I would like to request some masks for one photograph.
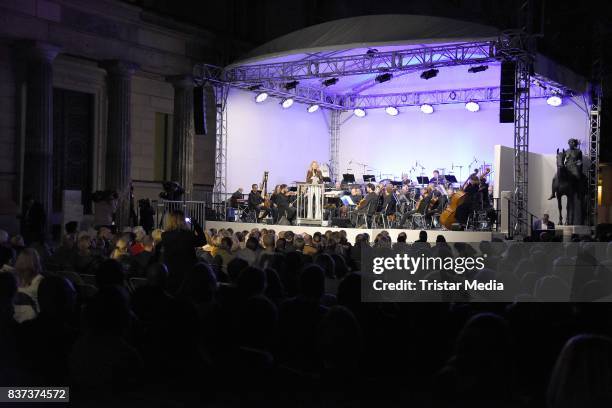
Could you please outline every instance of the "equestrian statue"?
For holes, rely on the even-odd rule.
[[[557,148],[556,164],[557,170],[552,182],[552,193],[549,199],[557,198],[559,214],[559,225],[563,225],[562,208],[562,196],[567,196],[565,225],[579,225],[584,224],[586,203],[587,181],[586,177],[583,172],[582,152],[578,147],[579,141],[573,138],[568,141],[569,149],[560,151]]]

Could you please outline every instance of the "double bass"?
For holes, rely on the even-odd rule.
[[[453,224],[456,222],[456,212],[458,207],[464,203],[467,197],[467,193],[463,191],[472,176],[478,174],[478,169],[475,169],[473,174],[468,177],[462,186],[460,190],[454,193],[450,198],[448,206],[443,210],[440,216],[440,224],[444,226],[447,229],[451,229]],[[481,177],[485,177],[490,171],[488,168]]]

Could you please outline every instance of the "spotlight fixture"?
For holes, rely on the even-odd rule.
[[[471,112],[475,112],[479,111],[480,107],[478,103],[474,101],[470,101],[465,104],[465,108],[469,111]]]
[[[385,112],[389,115],[391,116],[395,116],[398,115],[399,111],[396,107],[392,106],[389,106],[385,108]]]
[[[434,109],[432,105],[426,104],[422,104],[420,107],[421,112],[425,113],[426,114],[430,114],[434,112]]]
[[[562,103],[562,98],[558,95],[553,95],[547,98],[547,104],[551,106],[556,107],[560,106]]]
[[[481,65],[479,66],[473,66],[468,69],[468,72],[471,73],[476,73],[484,71],[488,69],[488,65]]]
[[[281,103],[282,107],[286,109],[292,106],[294,102],[293,98],[285,98]]]
[[[250,86],[248,88],[249,91],[254,91],[259,89],[263,86],[261,84],[258,84]]]
[[[353,112],[355,116],[361,118],[366,116],[366,111],[363,109],[359,108],[355,108]]]
[[[308,106],[307,111],[308,113],[312,113],[317,111],[318,109],[319,111],[319,105],[315,104],[311,104],[313,105]]]
[[[337,83],[339,79],[337,78],[330,78],[323,81],[322,80],[322,84],[326,87],[328,87],[333,85]]]
[[[366,53],[366,57],[371,58],[375,56],[378,52],[378,50],[374,48],[370,48],[372,49],[368,49],[368,51]]]
[[[421,73],[420,78],[427,80],[437,76],[437,75],[439,72],[439,70],[434,68],[434,69],[427,70]]]
[[[289,82],[285,83],[284,88],[287,90],[295,89],[299,83],[299,81],[294,81],[296,80]]]
[[[257,95],[255,99],[255,100],[257,103],[261,103],[265,101],[268,97],[268,95],[266,92],[262,92],[258,94]]]
[[[386,82],[392,79],[393,75],[390,73],[385,73],[377,76],[375,79],[376,82],[381,83]]]

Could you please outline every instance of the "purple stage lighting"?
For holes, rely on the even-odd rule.
[[[392,106],[389,106],[385,108],[385,112],[389,115],[391,116],[395,116],[398,115],[399,111],[397,108]]]
[[[547,104],[551,106],[556,107],[560,106],[562,103],[562,99],[560,96],[556,95],[553,95],[547,98]]]
[[[422,112],[426,114],[430,114],[434,112],[434,109],[432,105],[426,104],[424,104],[420,106],[421,113]]]
[[[257,95],[255,99],[255,100],[257,103],[261,103],[265,101],[268,97],[268,95],[266,92],[262,92],[258,94]]]
[[[293,105],[294,101],[292,98],[288,98],[284,100],[283,100],[281,104],[283,108],[287,109]]]
[[[478,103],[474,101],[470,101],[465,104],[466,109],[471,112],[475,112],[479,111],[480,107]]]
[[[366,111],[363,109],[359,108],[355,108],[353,112],[355,116],[360,117],[365,117],[366,115]]]
[[[319,105],[315,104],[311,104],[307,109],[308,113],[312,113],[317,111],[318,109],[319,111]]]

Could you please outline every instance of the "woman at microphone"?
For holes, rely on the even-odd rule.
[[[307,193],[308,198],[307,213],[307,218],[312,219],[322,219],[321,196],[321,186],[309,186]],[[311,184],[320,184],[323,180],[323,176],[317,161],[312,161],[306,176],[306,183]]]

